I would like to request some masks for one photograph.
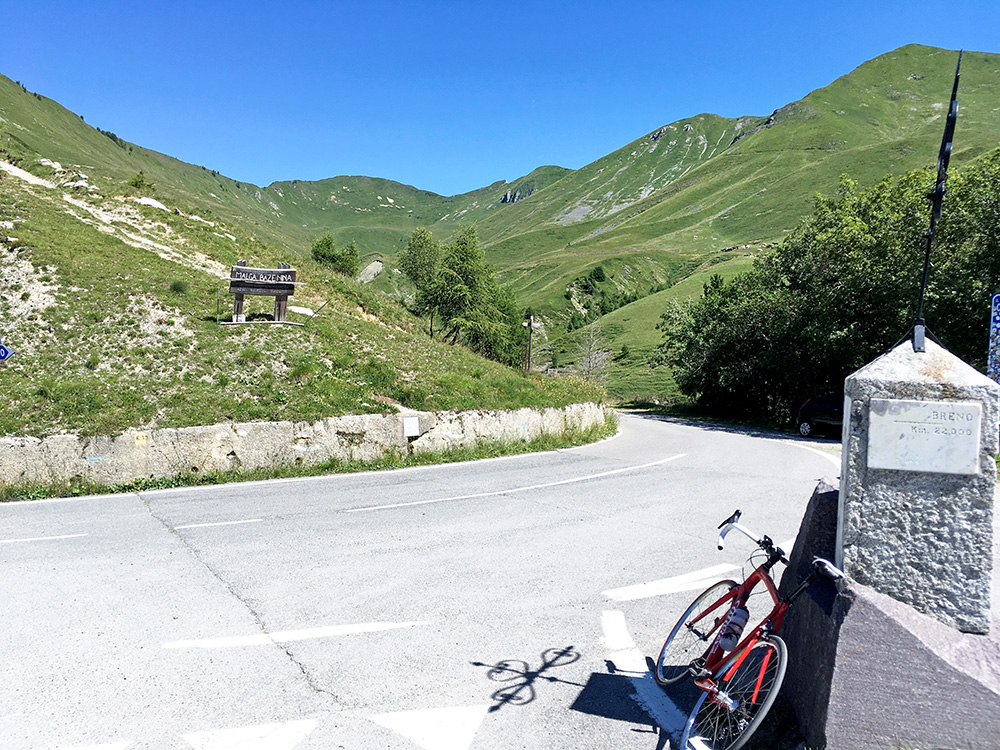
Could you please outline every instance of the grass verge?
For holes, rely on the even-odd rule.
[[[530,441],[484,441],[473,447],[451,449],[444,451],[413,453],[391,452],[373,461],[352,461],[334,460],[313,466],[292,466],[205,473],[186,473],[164,478],[142,479],[110,486],[84,480],[49,484],[0,485],[0,502],[5,502],[148,491],[162,489],[288,478],[377,471],[466,461],[556,450],[592,443],[614,435],[618,428],[618,420],[613,412],[607,411],[604,423],[590,428],[540,436]]]

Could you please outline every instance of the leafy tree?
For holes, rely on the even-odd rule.
[[[726,283],[716,275],[705,286],[703,298],[687,305],[674,304],[663,313],[660,326],[665,336],[658,359],[672,364],[679,388],[713,411],[785,421],[806,396],[842,389],[844,377],[894,345],[911,330],[917,302],[929,214],[927,196],[932,180],[931,172],[919,171],[887,179],[863,192],[845,177],[835,198],[817,197],[813,215],[796,229],[771,253],[757,258],[751,271]],[[990,294],[1000,289],[1000,148],[952,176],[933,250],[933,265],[924,309],[929,328],[952,353],[981,368],[985,365]]]
[[[415,229],[399,260],[400,267],[417,289],[416,304],[418,312],[430,314],[432,336],[434,315],[441,319],[445,335],[453,343],[461,342],[480,354],[508,364],[516,362],[520,343],[525,334],[513,292],[497,282],[494,271],[486,262],[484,253],[479,244],[476,226],[466,226],[459,231],[451,243],[443,247],[437,244],[430,232],[424,228]]]
[[[342,272],[349,276],[356,277],[360,269],[360,255],[359,250],[355,241],[351,239],[341,252],[341,264]]]
[[[479,244],[476,227],[471,225],[460,229],[453,242],[446,246],[438,279],[440,304],[438,308],[450,329],[449,333],[455,341],[460,330],[469,326],[473,312],[490,302],[488,281],[491,275],[487,266],[484,253]]]
[[[398,258],[399,267],[414,285],[416,292],[415,305],[418,313],[429,315],[429,330],[432,337],[434,328],[433,321],[437,306],[438,278],[441,268],[441,247],[434,239],[432,233],[424,227],[418,227],[413,232],[407,245]]]
[[[356,276],[359,270],[359,254],[356,244],[352,241],[342,249],[337,248],[334,238],[329,232],[313,242],[311,249],[312,258],[318,263],[328,266],[337,272],[352,277]]]

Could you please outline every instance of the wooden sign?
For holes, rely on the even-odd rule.
[[[276,297],[273,320],[266,322],[287,323],[287,299],[294,293],[295,285],[302,282],[296,282],[296,271],[287,264],[279,263],[277,269],[265,269],[249,267],[245,260],[240,260],[231,270],[229,290],[235,297],[232,323],[247,323],[244,311],[244,295]]]
[[[267,269],[252,268],[238,265],[231,268],[230,284],[229,293],[260,296],[291,296],[294,292],[294,286],[296,279],[296,269],[289,268]]]

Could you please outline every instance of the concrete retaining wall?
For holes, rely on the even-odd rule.
[[[415,412],[386,415],[357,415],[329,418],[315,422],[233,423],[183,428],[130,431],[116,437],[83,437],[67,434],[44,438],[0,437],[0,484],[50,483],[79,480],[111,485],[143,478],[161,478],[188,472],[204,472],[319,464],[329,460],[372,460],[392,450],[421,452],[473,446],[484,440],[529,441],[544,434],[559,434],[567,430],[582,430],[605,422],[603,407],[589,403],[549,409],[522,409],[517,411]],[[419,437],[404,438],[404,417],[416,417],[419,423]]]

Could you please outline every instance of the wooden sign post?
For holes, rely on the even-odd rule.
[[[240,260],[231,270],[229,292],[235,295],[234,308],[231,324],[245,323],[244,302],[244,295],[259,296],[275,296],[274,320],[267,322],[282,323],[290,323],[286,320],[288,297],[294,293],[296,283],[296,270],[284,263],[279,263],[277,269],[264,269],[248,267],[246,260]]]

